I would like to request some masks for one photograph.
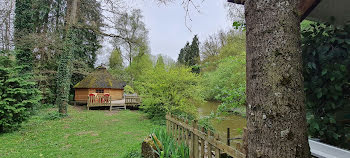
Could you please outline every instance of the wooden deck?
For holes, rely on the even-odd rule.
[[[141,98],[137,96],[125,96],[125,98],[121,100],[111,100],[110,97],[100,96],[89,96],[87,107],[88,111],[91,107],[110,107],[110,112],[111,110],[122,109],[127,109],[127,107],[132,107],[139,106],[141,103]]]

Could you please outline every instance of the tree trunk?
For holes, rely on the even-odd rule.
[[[302,62],[302,57],[300,40],[300,15],[298,11],[299,0],[246,0],[245,4],[247,31],[247,112],[248,144],[247,157],[279,157],[284,158],[293,157],[310,157],[310,152],[308,142],[307,132],[306,113],[304,103],[305,97],[303,89]]]
[[[74,26],[76,24],[77,20],[77,13],[79,0],[73,0],[72,2],[68,4],[67,8],[69,9],[66,28],[66,35],[64,45],[64,50],[62,54],[60,56],[57,77],[57,90],[56,105],[57,105],[59,109],[59,113],[63,115],[67,115],[67,107],[69,100],[69,96],[71,81],[72,73],[73,65],[72,67],[73,54],[75,50],[77,37],[76,36],[76,32]]]

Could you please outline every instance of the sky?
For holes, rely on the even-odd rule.
[[[187,41],[191,42],[194,35],[198,35],[200,41],[204,41],[207,36],[215,33],[221,29],[225,29],[226,30],[232,27],[232,22],[229,21],[227,17],[227,12],[224,4],[229,2],[226,0],[193,0],[199,7],[197,12],[195,8],[190,7],[189,17],[186,18],[186,12],[181,4],[183,0],[174,0],[174,2],[163,5],[158,4],[152,0],[140,0],[133,3],[133,7],[141,9],[146,27],[149,31],[149,42],[152,54],[156,55],[160,54],[171,58],[176,61],[181,48],[183,48]],[[105,54],[98,57],[100,62],[106,61],[105,59],[109,56]]]
[[[180,49],[184,47],[187,41],[191,42],[193,37],[197,34],[202,42],[208,35],[213,34],[220,29],[226,29],[231,26],[231,22],[228,21],[225,8],[223,3],[227,3],[227,0],[206,0],[201,4],[202,0],[198,0],[200,6],[199,13],[193,8],[189,15],[192,21],[186,17],[186,12],[181,5],[182,1],[178,0],[173,3],[166,5],[157,5],[153,2],[143,2],[140,8],[143,12],[145,24],[149,31],[149,37],[151,50],[152,54],[159,54],[166,55],[174,59],[177,59]],[[187,18],[187,23],[184,22]]]

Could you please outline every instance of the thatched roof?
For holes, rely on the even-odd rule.
[[[96,70],[86,77],[81,81],[74,86],[74,88],[103,88],[120,89],[124,89],[125,84],[126,86],[125,82],[118,81],[115,79],[113,77],[104,67],[98,67]]]

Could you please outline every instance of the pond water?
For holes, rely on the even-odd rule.
[[[243,130],[244,127],[246,127],[246,119],[243,117],[235,115],[227,115],[229,116],[224,116],[217,118],[213,119],[211,122],[215,130],[215,131],[219,133],[221,139],[224,140],[227,136],[227,128],[230,128],[230,134],[231,138],[236,137],[241,137],[241,133],[237,129],[239,128]],[[220,104],[221,103],[215,102],[207,102],[197,105],[200,118],[201,117],[208,116],[212,113],[210,112],[215,112]]]

